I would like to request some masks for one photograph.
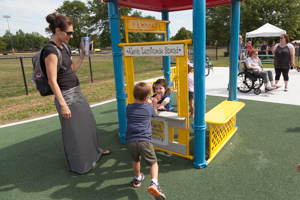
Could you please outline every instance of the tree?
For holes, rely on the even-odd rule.
[[[25,33],[21,30],[19,29],[14,36],[14,34],[11,35],[13,43],[14,49],[18,51],[19,50],[39,50],[42,46],[43,42],[49,42],[49,38],[46,38],[36,32],[29,33]],[[2,38],[3,42],[6,43],[6,50],[7,50],[11,49],[11,45],[10,34],[8,30],[5,35]]]
[[[285,1],[279,0],[249,0],[241,2],[240,23],[240,34],[243,36],[248,32],[256,29],[268,22],[269,23],[279,27],[287,31],[287,32],[292,39],[300,36],[300,25],[299,21],[300,17],[298,10],[300,4],[300,0],[289,0]],[[230,36],[231,5],[224,5],[222,6],[207,8],[206,13],[207,21],[206,19],[207,36],[207,40],[216,42],[221,45],[227,45],[229,50]],[[260,40],[260,38],[255,38],[254,42]]]
[[[108,6],[107,4],[102,2],[102,0],[92,0],[87,2],[90,13],[90,16],[88,20],[90,22],[89,25],[89,29],[91,33],[98,35],[99,35],[96,41],[100,43],[100,47],[107,47],[111,46],[111,41],[110,30],[108,14]],[[119,7],[119,15],[121,15],[128,16],[130,13],[132,9],[131,8],[123,7]],[[120,20],[120,31],[122,40],[124,43],[124,24],[123,20]]]
[[[28,46],[26,45],[27,41],[26,40],[25,33],[21,30],[19,29],[16,33],[16,34],[17,35],[13,36],[14,40],[13,45],[14,43],[14,48],[16,49],[20,49],[24,50],[24,49],[28,50],[30,47],[29,43]]]
[[[12,48],[11,41],[11,37],[13,42],[14,40],[14,38],[12,34],[7,30],[6,29],[6,33],[2,36],[2,41],[6,43],[7,44],[6,49],[7,50],[11,50]]]
[[[173,40],[179,40],[192,39],[193,37],[193,35],[191,31],[187,30],[183,27],[176,33],[177,34],[170,39]]]
[[[249,1],[245,1],[241,3],[241,23],[240,28],[243,35],[247,32],[254,30],[258,28],[266,23],[269,23],[279,27],[285,30],[291,39],[299,39],[295,37],[300,36],[300,26],[299,22],[300,16],[299,10],[300,2],[299,0],[289,0],[285,1],[277,0],[253,0]],[[255,38],[256,40],[259,40],[259,38]]]
[[[67,16],[72,20],[74,32],[73,39],[69,41],[69,45],[75,47],[80,48],[81,37],[87,36],[88,33],[90,33],[88,29],[89,25],[88,21],[90,13],[88,7],[86,7],[84,3],[80,1],[76,0],[75,0],[71,2],[69,1],[64,1],[62,6],[61,6],[57,9],[56,10],[57,13],[62,14]]]
[[[1,36],[0,39],[0,50],[5,50],[7,45],[4,41],[3,43]]]
[[[213,7],[207,8],[206,13],[206,37],[208,41],[211,41],[220,45],[227,45],[227,51],[229,51],[230,35],[230,13],[231,9],[230,5],[222,5],[224,6]]]

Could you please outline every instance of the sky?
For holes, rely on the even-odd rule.
[[[20,29],[25,33],[37,32],[45,37],[51,37],[45,32],[45,28],[49,26],[45,18],[48,14],[52,13],[59,7],[63,4],[64,0],[32,0],[28,1],[20,0],[1,0],[0,15],[0,38],[4,35],[8,29],[8,24],[10,28],[11,33],[15,34]],[[187,10],[189,11],[171,12],[169,14],[169,19],[171,22],[169,26],[170,30],[170,37],[174,36],[180,28],[184,27],[188,30],[192,31],[192,10]],[[139,10],[137,11],[142,11],[142,16],[146,16],[149,15],[153,16],[157,19],[161,19],[161,12],[152,12]],[[2,17],[5,15],[9,15],[8,22],[7,24],[7,18]],[[80,0],[86,4],[87,0]]]

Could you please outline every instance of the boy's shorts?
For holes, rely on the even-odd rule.
[[[195,99],[194,98],[194,92],[189,91],[189,100]]]
[[[126,144],[126,146],[128,150],[132,156],[132,160],[136,162],[140,162],[141,161],[141,157],[143,157],[148,165],[151,166],[157,162],[157,160],[155,152],[152,143],[147,141],[134,141]]]

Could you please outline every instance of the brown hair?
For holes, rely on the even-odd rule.
[[[193,68],[189,63],[188,65],[188,73],[190,73],[193,69]]]
[[[250,57],[253,56],[251,55],[255,53],[259,51],[255,49],[252,49],[249,54]]]
[[[290,39],[288,35],[289,34],[283,34],[279,37],[283,36],[286,40],[286,43],[290,43]]]
[[[158,79],[157,81],[153,83],[153,87],[152,87],[154,94],[155,92],[155,86],[157,85],[161,85],[165,88],[166,92],[165,93],[169,95],[170,93],[170,87],[169,89],[168,84],[166,80],[164,79]]]
[[[135,85],[133,89],[133,94],[135,99],[143,101],[145,98],[151,94],[151,88],[147,83],[143,82],[140,82],[136,84]]]
[[[55,29],[58,28],[63,31],[67,29],[69,27],[67,26],[73,25],[73,23],[70,19],[69,17],[55,13],[51,13],[53,14],[49,14],[46,18],[46,20],[49,24],[49,29],[53,32],[51,33],[55,34]]]

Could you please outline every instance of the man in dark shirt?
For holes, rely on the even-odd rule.
[[[263,41],[263,45],[262,46],[261,51],[264,52],[265,55],[268,55],[268,52],[269,48],[266,42],[267,41]]]

